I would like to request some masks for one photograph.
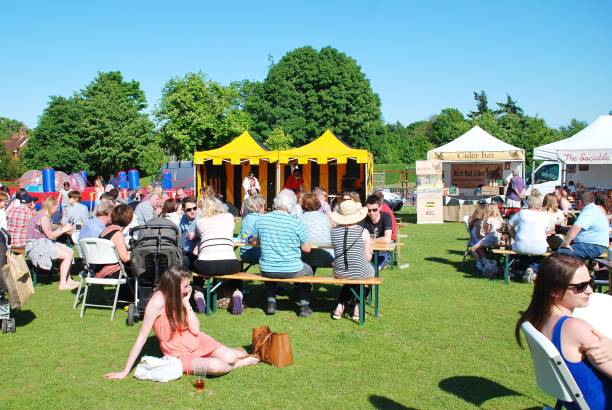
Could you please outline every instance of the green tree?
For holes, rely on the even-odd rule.
[[[318,137],[327,127],[351,146],[363,148],[372,148],[372,138],[383,133],[379,96],[372,91],[370,83],[354,59],[331,47],[325,47],[318,51],[308,46],[289,51],[278,63],[271,65],[267,76],[261,86],[251,86],[249,95],[245,102],[245,108],[253,116],[253,131],[260,136],[267,135],[276,127],[280,126],[284,131],[293,136],[297,145],[306,143]]]
[[[468,117],[473,119],[485,114],[492,112],[488,106],[488,98],[485,91],[481,89],[481,93],[473,92],[477,107],[476,111],[471,111],[468,115]]]
[[[32,132],[23,152],[23,161],[31,169],[39,169],[49,166],[70,173],[85,169],[92,173],[93,169],[87,163],[83,154],[85,149],[81,140],[81,127],[83,116],[82,100],[76,96],[69,98],[58,96],[52,96],[47,106],[40,117],[38,125]]]
[[[275,127],[270,133],[264,142],[265,146],[271,150],[283,150],[291,148],[293,143],[293,138],[289,135],[285,133],[281,127]]]
[[[0,147],[0,164],[2,164],[0,167],[0,180],[12,180],[17,179],[25,172],[25,168],[22,162],[18,159],[13,159],[11,153],[8,152],[4,147]]]
[[[22,127],[26,127],[25,124],[20,121],[4,117],[0,117],[0,142],[4,141],[9,138],[12,134],[16,133]]]
[[[42,115],[24,154],[25,161],[31,167],[49,166],[69,172],[74,172],[83,169],[92,174],[108,174],[120,169],[139,168],[142,154],[149,145],[157,143],[153,133],[153,124],[143,111],[147,106],[145,96],[137,81],[124,81],[120,72],[99,73],[95,79],[82,90],[69,98],[59,97],[51,97],[49,104]]]
[[[568,138],[574,135],[583,129],[587,127],[588,123],[584,121],[580,121],[576,119],[571,119],[569,126],[563,126],[559,127],[559,135],[560,139]]]
[[[445,108],[431,121],[432,131],[431,142],[436,146],[442,145],[455,139],[470,129],[470,124],[459,110],[455,108]]]
[[[242,92],[246,92],[246,83],[233,83],[226,87],[208,79],[202,72],[197,73],[189,73],[184,76],[171,79],[164,87],[158,109],[154,112],[159,126],[159,131],[162,147],[182,159],[191,158],[195,150],[216,148],[234,138],[250,126],[250,117],[245,111],[241,109],[244,104]]]
[[[512,99],[508,93],[507,98],[505,103],[495,103],[499,107],[495,114],[502,115],[510,114],[515,115],[522,116],[524,113],[522,108],[518,106],[517,101]]]

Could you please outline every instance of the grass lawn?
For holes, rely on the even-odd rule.
[[[139,328],[125,326],[125,311],[118,312],[115,322],[109,321],[110,311],[89,309],[82,320],[71,306],[75,295],[57,291],[57,283],[39,286],[25,309],[16,313],[18,325],[16,334],[0,335],[0,408],[207,408],[240,409],[244,408],[351,409],[373,408],[400,409],[408,408],[429,409],[451,408],[520,409],[554,404],[553,399],[540,392],[536,384],[529,352],[518,348],[512,335],[519,311],[527,306],[532,285],[478,278],[459,267],[466,239],[463,224],[415,225],[414,209],[401,215],[408,224],[403,230],[408,236],[402,249],[402,263],[410,263],[409,269],[382,271],[385,283],[381,287],[381,314],[379,318],[368,316],[364,329],[349,320],[332,321],[329,314],[339,291],[338,287],[320,287],[315,290],[314,305],[315,313],[308,319],[298,318],[287,296],[279,298],[279,313],[267,318],[261,309],[264,299],[263,284],[250,285],[246,301],[252,305],[241,317],[220,312],[210,318],[199,314],[202,329],[223,343],[233,346],[249,345],[252,327],[269,324],[273,330],[290,332],[295,364],[279,370],[264,364],[238,370],[223,377],[207,380],[206,393],[196,394],[187,377],[165,384],[139,381],[131,376],[121,381],[107,381],[102,377],[107,371],[121,371]],[[145,348],[147,354],[161,355],[155,339],[152,335]]]

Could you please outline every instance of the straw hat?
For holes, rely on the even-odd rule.
[[[356,223],[362,220],[366,217],[367,213],[367,208],[361,206],[361,204],[352,200],[346,200],[341,203],[337,211],[332,212],[331,219],[335,222],[340,225],[351,225]]]

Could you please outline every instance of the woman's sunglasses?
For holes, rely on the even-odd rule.
[[[586,290],[587,286],[588,288],[590,285],[592,290],[594,286],[593,280],[589,281],[575,284],[569,284],[568,287],[569,288],[573,289],[576,294],[582,293]]]

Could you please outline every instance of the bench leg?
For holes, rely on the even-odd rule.
[[[379,285],[374,285],[374,316],[377,317],[378,317],[379,304]]]
[[[365,313],[364,292],[364,285],[362,284],[360,285],[359,294],[360,294],[359,301],[360,308],[359,313],[359,320],[360,326],[364,326],[365,320]]]
[[[206,310],[206,315],[209,316],[212,314],[210,301],[211,303],[211,283],[212,279],[210,278],[206,278],[206,307],[205,312]]]
[[[505,284],[509,285],[509,257],[506,253],[506,255],[504,255],[504,278]]]

